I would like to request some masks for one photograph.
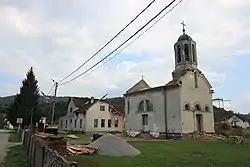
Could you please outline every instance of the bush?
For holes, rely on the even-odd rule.
[[[233,133],[234,135],[243,136],[244,134],[244,129],[242,127],[236,126],[238,127],[233,128]]]

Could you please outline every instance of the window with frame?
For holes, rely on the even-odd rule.
[[[111,119],[108,119],[108,128],[111,128]]]
[[[144,101],[141,101],[139,104],[138,108],[138,112],[144,112]]]
[[[196,60],[196,53],[195,46],[196,45],[192,44],[192,48],[193,62],[196,63],[197,63]]]
[[[74,112],[73,111],[73,107],[70,107],[70,113]]]
[[[201,111],[201,106],[198,104],[195,105],[195,110],[200,111]]]
[[[100,111],[105,111],[105,106],[101,105],[100,107]]]
[[[194,72],[194,80],[195,88],[198,88],[198,76],[197,72]]]
[[[94,128],[97,128],[98,126],[98,119],[94,119]]]
[[[177,63],[180,63],[181,61],[181,48],[179,44],[177,47],[177,54],[176,52],[177,56]]]
[[[209,112],[209,107],[207,106],[205,106],[205,111],[208,112]]]
[[[185,108],[184,106],[185,110],[190,110],[190,105],[188,104],[189,103],[185,104]]]
[[[127,101],[127,114],[129,114],[130,110],[130,106],[129,99]]]
[[[185,61],[189,61],[189,48],[188,44],[185,44],[184,47],[185,57]]]
[[[76,118],[74,122],[75,128],[77,127],[77,120]]]
[[[65,125],[65,128],[67,128],[68,121],[66,119],[65,123],[66,121]]]
[[[153,111],[154,109],[153,108],[153,104],[148,100],[146,100],[146,103],[147,111]]]
[[[80,128],[82,128],[82,119],[80,119]]]
[[[119,123],[119,120],[117,119],[115,119],[115,127],[118,127]]]
[[[105,128],[105,119],[101,119],[101,128]]]

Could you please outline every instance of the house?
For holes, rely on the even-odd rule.
[[[59,129],[62,130],[73,131],[96,132],[122,132],[124,129],[124,108],[122,104],[112,104],[104,100],[100,99],[96,99],[93,97],[90,98],[86,97],[82,98],[76,97],[71,97],[68,102],[67,107],[67,114],[59,118]]]
[[[183,29],[183,34],[178,39],[174,46],[175,56],[175,68],[172,74],[172,80],[165,85],[154,87],[150,87],[148,83],[143,78],[129,89],[128,89],[124,95],[125,99],[125,129],[128,133],[132,132],[133,133],[142,131],[163,134],[161,135],[181,136],[185,133],[191,133],[195,131],[214,133],[214,119],[212,101],[213,90],[211,85],[208,80],[198,67],[198,56],[196,48],[196,43],[190,36],[185,33],[185,29]],[[162,72],[163,77],[166,75]]]
[[[221,122],[222,123],[226,123],[231,126],[234,127],[232,126],[237,126],[241,127],[245,129],[249,127],[250,127],[249,120],[247,119],[243,116],[239,114],[235,114],[224,118]]]

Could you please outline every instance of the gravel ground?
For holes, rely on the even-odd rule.
[[[140,151],[139,151],[125,141],[119,137],[112,135],[105,135],[90,144],[90,146],[94,146],[99,147],[99,149],[98,154],[102,155],[119,156],[134,156],[140,154]]]

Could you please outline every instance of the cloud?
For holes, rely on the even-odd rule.
[[[250,2],[246,0],[218,0],[204,1],[196,0],[190,1],[184,0],[182,3],[120,55],[106,65],[90,74],[79,79],[67,85],[59,86],[58,95],[91,96],[101,96],[105,93],[112,95],[120,96],[131,86],[140,79],[141,75],[153,86],[164,84],[171,79],[171,73],[174,68],[174,54],[173,45],[181,34],[181,27],[180,23],[183,19],[187,25],[187,32],[197,43],[199,67],[211,82],[223,84],[230,76],[225,69],[236,65],[237,55],[249,53],[250,22],[248,18]],[[33,66],[41,89],[45,92],[52,86],[51,78],[58,80],[64,77],[92,55],[123,27],[140,11],[151,1],[140,0],[136,1],[132,0],[121,1],[109,0],[104,2],[95,0],[89,1],[69,1],[65,0],[45,1],[25,1],[21,2],[5,0],[0,2],[0,59],[0,71],[22,79],[29,68]],[[106,55],[144,24],[159,11],[170,1],[158,1],[117,39],[77,73],[82,72]],[[8,94],[16,93],[20,85],[17,84],[13,87],[9,87]],[[7,92],[0,92],[1,96]],[[125,56],[130,58],[122,60]],[[142,55],[147,55],[145,60]]]

